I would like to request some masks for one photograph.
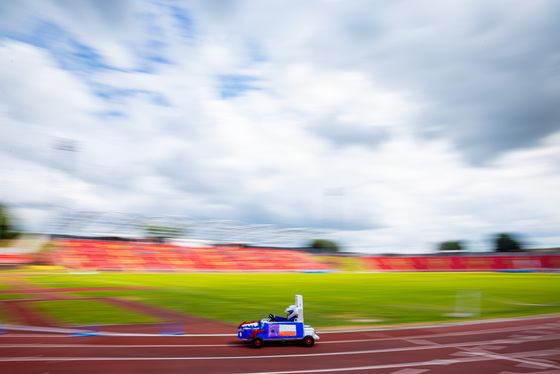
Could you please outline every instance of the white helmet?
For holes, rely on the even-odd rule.
[[[298,308],[294,305],[292,305],[287,308],[286,307],[285,313],[291,314],[292,313],[296,311],[297,309]]]

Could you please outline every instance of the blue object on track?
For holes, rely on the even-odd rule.
[[[99,335],[99,325],[92,325],[90,326],[83,326],[75,327],[75,332],[71,335],[74,336],[94,336]]]
[[[160,333],[164,335],[181,335],[186,333],[184,323],[161,323],[160,328]]]

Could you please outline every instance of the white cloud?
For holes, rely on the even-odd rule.
[[[99,106],[92,98],[84,84],[69,73],[57,68],[55,64],[43,50],[24,43],[3,39],[0,43],[0,54],[4,57],[0,61],[0,79],[4,88],[2,98],[4,109],[8,115],[28,124],[41,124],[50,123],[51,128],[59,128],[64,127],[73,122],[79,122],[91,112],[98,110]]]
[[[527,128],[523,122],[503,117],[503,108],[547,122],[556,115],[546,106],[526,106],[518,112],[521,95],[500,102],[494,95],[510,90],[523,63],[502,71],[493,63],[501,56],[482,53],[516,37],[515,24],[528,28],[547,18],[539,6],[529,8],[530,20],[520,19],[521,9],[499,10],[497,3],[464,2],[457,8],[435,2],[432,7],[364,2],[349,5],[345,3],[227,2],[222,6],[198,1],[181,10],[181,4],[86,2],[64,7],[57,1],[9,10],[30,27],[7,26],[13,32],[0,35],[0,86],[0,113],[2,124],[1,174],[0,194],[14,204],[32,227],[45,218],[43,207],[61,195],[74,209],[132,212],[150,215],[182,215],[207,219],[235,219],[250,223],[275,223],[287,226],[337,227],[333,234],[348,250],[386,252],[426,252],[445,240],[469,240],[478,250],[493,233],[508,231],[525,233],[534,246],[557,246],[558,207],[558,163],[560,143],[554,127]],[[49,180],[57,154],[51,149],[54,137],[74,138],[78,146],[71,175],[58,175],[63,188],[55,189]],[[33,29],[34,19],[55,25],[66,38],[57,39],[58,46],[40,44],[38,35],[20,36]],[[530,32],[521,49],[507,47],[507,57],[527,51],[536,32]],[[78,43],[95,54],[82,56],[73,43]],[[485,163],[473,163],[470,154],[476,150]],[[546,89],[552,97],[558,93],[550,79]],[[543,93],[539,86],[528,84],[529,92]],[[509,124],[511,141],[503,137],[505,124]],[[527,71],[539,66],[529,59]],[[489,114],[496,114],[496,122],[488,122]],[[39,190],[56,190],[48,197]],[[548,115],[530,116],[540,110]]]

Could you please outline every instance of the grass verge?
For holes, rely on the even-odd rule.
[[[157,288],[152,290],[86,291],[74,292],[81,296],[119,296],[184,313],[236,324],[246,320],[262,318],[270,313],[282,315],[285,308],[294,302],[294,294],[303,294],[306,322],[316,327],[433,323],[458,320],[451,314],[476,312],[473,317],[487,318],[508,317],[560,312],[560,274],[463,273],[377,273],[369,274],[347,273],[319,274],[246,274],[199,273],[193,274],[141,274],[101,273],[86,275],[68,274],[31,276],[27,278],[46,287],[92,287],[147,286]],[[63,311],[67,308],[58,303],[58,312],[63,316],[77,318],[77,313]],[[117,316],[109,323],[125,323]],[[87,314],[92,313],[86,308],[80,313]]]
[[[89,300],[57,300],[55,301],[45,301],[35,302],[32,304],[50,318],[72,325],[120,324],[149,323],[154,323],[160,321],[152,317],[127,311],[117,307],[100,302]]]
[[[26,299],[30,297],[26,294],[13,293],[1,294],[0,292],[0,301],[3,300],[11,300]]]

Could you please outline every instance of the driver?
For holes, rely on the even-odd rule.
[[[272,314],[269,315],[269,318],[273,321],[294,321],[295,319],[298,315],[297,307],[294,305],[290,305],[290,306],[286,308],[285,313],[287,313],[287,317],[276,316]]]

